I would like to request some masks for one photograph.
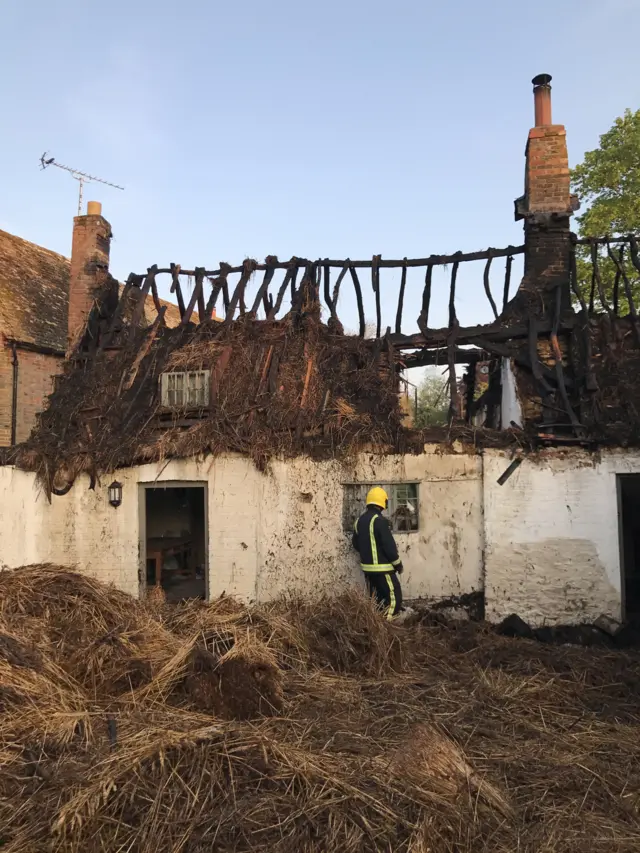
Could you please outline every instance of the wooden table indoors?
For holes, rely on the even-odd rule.
[[[192,542],[191,538],[177,537],[161,537],[148,539],[146,554],[148,559],[154,559],[154,582],[155,586],[160,586],[162,577],[162,566],[165,558],[171,556],[176,556],[182,554],[186,558],[191,550]]]

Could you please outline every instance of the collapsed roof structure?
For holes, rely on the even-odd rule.
[[[426,435],[406,428],[398,398],[398,377],[405,368],[446,363],[451,397],[449,426],[429,436],[444,441],[462,435],[481,443],[631,444],[640,440],[640,391],[634,379],[640,358],[640,324],[631,283],[640,270],[637,240],[633,235],[582,240],[572,234],[569,222],[578,202],[570,193],[565,129],[551,123],[550,76],[534,78],[536,121],[527,143],[525,195],[516,201],[516,219],[524,220],[524,245],[415,259],[340,260],[267,257],[263,264],[250,259],[237,266],[221,264],[215,269],[150,266],[145,274],[132,274],[122,290],[112,278],[103,275],[85,326],[32,437],[4,459],[38,472],[49,493],[65,492],[82,470],[94,478],[101,472],[150,460],[231,451],[250,455],[261,466],[273,455],[307,453],[326,458],[369,447],[388,452],[422,449]],[[483,263],[480,279],[494,319],[483,325],[461,326],[457,309],[457,281],[462,265]],[[429,325],[434,272],[438,267],[449,267],[448,324],[440,329]],[[406,316],[407,273],[418,269],[424,273],[420,314],[411,329]],[[352,287],[358,316],[358,334],[346,335],[337,309],[346,286]],[[157,286],[162,276],[169,276],[180,314],[178,326],[169,329]],[[401,272],[394,318],[383,317],[382,298],[387,270]],[[466,405],[460,404],[459,364],[488,363],[489,381],[479,388],[473,369],[466,372]],[[170,374],[190,375],[196,391],[171,398],[163,384]],[[512,295],[512,265],[518,255],[524,255],[524,277]],[[588,251],[591,281],[580,281],[576,257]],[[606,262],[616,270],[612,294],[607,293],[601,270]],[[368,297],[375,312],[375,337],[365,338]],[[499,294],[492,288],[491,275],[504,258]],[[145,307],[155,306],[154,320],[145,323]],[[194,284],[187,300],[186,279]]]

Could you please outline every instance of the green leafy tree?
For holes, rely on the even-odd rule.
[[[415,425],[418,428],[443,425],[447,423],[449,406],[448,383],[447,379],[440,375],[427,374],[423,379],[418,388],[418,398]]]
[[[586,152],[584,161],[572,171],[572,187],[579,197],[585,211],[577,218],[579,236],[584,237],[597,237],[640,233],[640,110],[633,112],[627,109],[623,116],[616,119],[611,129],[600,137],[600,144],[597,149]],[[583,246],[578,251],[578,278],[584,297],[588,302],[593,280],[593,269],[590,246]],[[609,256],[606,247],[599,247],[599,265],[605,297],[612,304],[616,277],[616,266]],[[624,256],[624,265],[634,297],[640,295],[640,279],[628,256]],[[624,283],[618,280],[619,302],[623,313],[626,306]],[[601,308],[597,285],[594,302]],[[612,245],[613,252],[620,252],[616,246]]]

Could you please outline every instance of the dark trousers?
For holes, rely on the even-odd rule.
[[[386,616],[390,620],[402,610],[402,591],[399,579],[396,571],[390,572],[364,572],[368,590],[370,594],[378,603],[384,607]]]

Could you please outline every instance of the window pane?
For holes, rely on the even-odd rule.
[[[182,407],[184,404],[184,374],[180,373],[174,374],[175,390],[175,407]]]
[[[193,371],[191,372],[176,372],[163,374],[161,378],[161,394],[162,404],[171,408],[202,408],[207,406],[209,401],[209,371]]]
[[[399,484],[392,487],[392,525],[394,530],[400,532],[407,532],[417,530],[419,525],[418,498],[418,484]]]
[[[369,487],[361,484],[347,485],[344,487],[343,510],[343,526],[345,531],[349,532],[353,531],[355,522],[365,509],[365,504],[366,494]]]

